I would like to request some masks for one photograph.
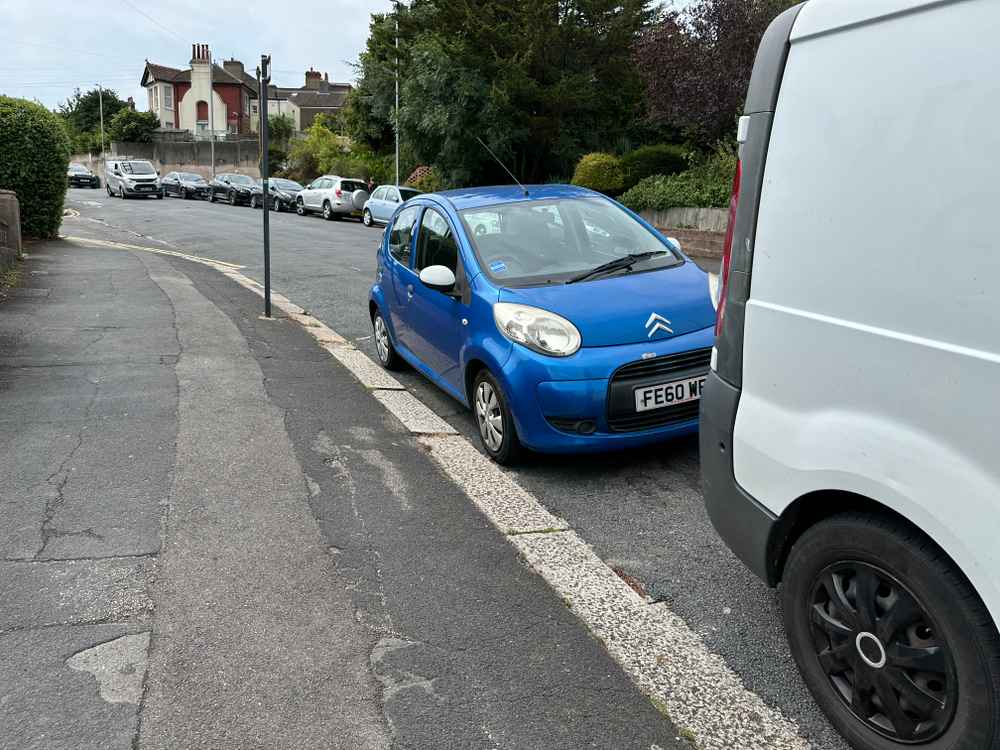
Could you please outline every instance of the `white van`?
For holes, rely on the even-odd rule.
[[[723,267],[716,346],[701,408],[701,448],[705,499],[713,524],[741,559],[772,586],[780,583],[787,636],[803,677],[831,721],[854,747],[871,750],[911,746],[955,750],[1000,749],[1000,244],[996,221],[1000,203],[1000,0],[811,0],[778,16],[761,41],[740,126],[741,153]]]

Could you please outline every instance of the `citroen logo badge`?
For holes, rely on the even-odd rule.
[[[663,331],[672,334],[671,321],[656,313],[652,313],[644,326],[648,330],[647,337],[650,338],[659,331]]]

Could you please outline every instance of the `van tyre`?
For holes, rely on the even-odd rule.
[[[505,394],[497,381],[488,370],[483,369],[477,376],[474,382],[472,394],[472,406],[483,448],[490,457],[501,465],[511,465],[517,462],[523,452]]]
[[[781,595],[786,629],[792,652],[810,691],[833,724],[858,750],[896,750],[917,744],[926,750],[1000,750],[1000,637],[986,609],[965,578],[939,548],[919,532],[900,522],[878,516],[852,513],[830,517],[807,530],[795,543],[785,565]]]
[[[387,325],[380,311],[376,309],[372,319],[373,327],[373,336],[376,347],[376,351],[381,365],[388,370],[397,370],[401,368],[402,362],[392,343]]]

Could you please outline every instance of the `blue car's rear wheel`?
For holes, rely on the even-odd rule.
[[[502,465],[509,465],[517,461],[522,452],[522,447],[517,435],[513,419],[506,397],[497,381],[488,370],[483,369],[477,376],[474,384],[472,404],[483,447],[489,456]]]

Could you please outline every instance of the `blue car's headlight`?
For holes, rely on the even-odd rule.
[[[496,303],[493,307],[495,322],[500,332],[509,339],[542,354],[553,356],[570,356],[581,347],[581,335],[574,325],[564,318],[546,310],[525,305],[508,303]]]

